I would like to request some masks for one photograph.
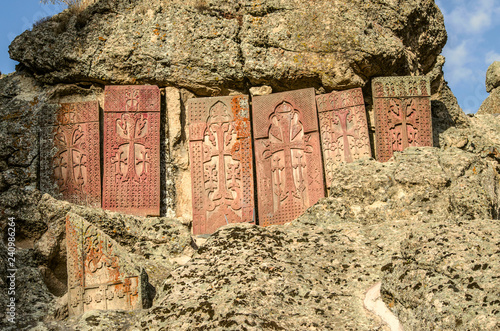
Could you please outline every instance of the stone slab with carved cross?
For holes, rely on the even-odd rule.
[[[187,106],[190,124],[189,129],[191,171],[192,177],[193,231],[194,235],[211,233],[224,224],[244,222],[255,223],[254,206],[254,187],[253,180],[251,132],[249,115],[249,101],[247,96],[240,95],[236,96],[189,99]]]
[[[334,91],[328,94],[320,95],[316,97],[318,111],[324,167],[327,187],[329,187],[333,176],[332,170],[336,164],[344,162],[348,163],[358,160],[371,157],[371,151],[366,113],[363,96],[361,88],[342,91]]]
[[[66,234],[68,289],[68,307],[70,316],[79,315],[87,311],[96,309],[103,310],[118,309],[129,310],[149,308],[151,303],[148,287],[147,276],[144,271],[134,265],[127,252],[108,236],[80,216],[69,212],[66,218]]]
[[[103,164],[104,168],[103,189],[103,208],[110,210],[141,216],[159,216],[160,208],[160,92],[158,86],[106,86],[105,90],[104,113],[104,143]]]
[[[323,174],[315,96],[314,88],[306,89],[273,94],[264,96],[257,96],[252,99],[253,105],[253,123],[257,184],[259,224],[265,226],[275,224],[282,224],[293,220],[324,196],[324,189]]]
[[[42,113],[40,143],[40,188],[42,192],[48,193],[57,198],[81,205],[92,207],[101,207],[100,139],[99,134],[99,108],[98,101],[92,102],[64,103],[55,111],[50,107],[46,112]]]
[[[382,162],[388,161],[392,156],[395,151],[401,151],[410,146],[433,146],[432,133],[430,91],[430,82],[428,77],[414,77],[406,76],[404,77],[381,77],[373,79],[372,84],[372,90],[374,101],[375,120],[376,130],[376,149],[377,159]]]

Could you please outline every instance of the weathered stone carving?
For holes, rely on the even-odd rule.
[[[159,215],[160,201],[160,150],[160,92],[158,86],[106,86],[105,91],[104,118],[104,169],[103,208],[126,213],[145,216],[149,215],[154,216]]]
[[[147,294],[147,277],[145,273],[135,268],[127,257],[127,253],[122,250],[117,243],[79,216],[69,212],[66,221],[67,267],[68,275],[68,306],[70,315],[79,315],[86,311],[96,309],[106,310],[111,309],[122,309],[129,310],[147,308],[150,303]]]
[[[99,131],[99,109],[98,102],[81,102],[79,103],[63,103],[55,113],[45,114],[42,118],[41,141],[40,182],[41,191],[48,193],[59,199],[65,200],[73,203],[93,207],[101,207],[100,157],[99,150],[100,146]]]
[[[260,225],[282,224],[291,221],[302,213],[305,209],[314,204],[324,195],[324,188],[314,88],[274,94],[266,96],[257,96],[253,98],[253,113],[256,167],[258,198],[259,221]]]
[[[382,162],[388,161],[392,156],[394,151],[401,151],[410,146],[432,146],[432,131],[431,114],[430,91],[430,83],[428,77],[382,77],[373,79],[372,86],[374,101],[376,132],[376,147],[377,159]]]
[[[247,222],[251,223],[255,222],[254,211],[254,189],[253,180],[251,135],[250,130],[248,97],[240,95],[227,97],[190,99],[188,103],[188,110],[190,121],[190,153],[192,180],[193,204],[193,234],[212,233],[220,226],[230,223]]]
[[[323,160],[327,187],[329,187],[332,179],[332,168],[338,163],[344,162],[349,163],[359,159],[371,157],[371,152],[366,115],[363,96],[361,88],[344,91],[335,91],[329,94],[321,95],[316,97],[317,103],[322,144]]]

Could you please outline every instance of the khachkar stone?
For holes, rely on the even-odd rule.
[[[247,96],[232,96],[228,97],[206,98],[191,99],[188,101],[190,154],[193,200],[193,234],[204,234],[214,232],[218,227],[230,223],[246,222],[251,223],[255,222],[254,211],[254,192],[252,162],[252,152],[249,116],[249,104]]]
[[[324,196],[324,187],[318,127],[316,106],[314,88],[253,97],[253,124],[258,196],[258,209],[260,225],[282,224],[293,220]]]
[[[363,96],[361,88],[342,91],[335,91],[329,94],[320,95],[315,98],[317,102],[322,145],[323,158],[327,187],[329,187],[333,176],[332,170],[336,164],[344,162],[349,163],[361,159],[371,157],[371,153],[370,142],[368,134],[368,127]]]
[[[104,162],[103,208],[141,216],[159,216],[160,200],[160,94],[158,86],[107,86],[105,90],[104,117]]]
[[[391,77],[375,78],[372,82],[372,89],[374,101],[376,132],[376,145],[377,159],[382,162],[388,161],[392,156],[394,151],[402,151],[410,146],[432,146],[432,131],[431,114],[430,91],[430,83],[428,77],[411,77]]]
[[[68,306],[70,315],[80,315],[86,311],[95,309],[104,310],[117,309],[130,310],[148,308],[151,304],[148,293],[148,285],[147,276],[143,270],[138,269],[128,257],[128,253],[121,248],[117,243],[78,215],[69,212],[66,219],[67,272],[68,276]]]
[[[48,112],[44,113],[42,119],[41,139],[40,188],[42,192],[48,193],[57,198],[81,205],[92,207],[101,207],[101,201],[100,143],[99,132],[99,109],[98,102],[82,102],[78,103],[63,103],[54,113],[51,107]]]

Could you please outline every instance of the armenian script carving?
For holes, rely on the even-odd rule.
[[[254,212],[252,157],[249,116],[249,105],[247,96],[232,96],[229,97],[190,99],[188,103],[188,110],[190,122],[190,153],[192,180],[193,204],[193,234],[213,233],[220,226],[230,223],[247,222],[251,223],[255,221]]]
[[[160,139],[160,94],[157,86],[107,86],[105,90],[104,121],[104,171],[103,208],[110,210],[145,216],[149,215],[154,216],[159,215],[160,193],[159,149]]]
[[[301,214],[305,209],[316,203],[318,199],[324,196],[324,189],[321,160],[314,89],[301,90],[256,97],[252,100],[254,105],[253,112],[255,121],[254,134],[256,155],[259,219],[261,225],[281,224],[291,221]]]
[[[131,261],[126,260],[122,254],[118,255],[119,245],[78,215],[69,213],[66,222],[66,230],[68,281],[68,305],[70,315],[79,315],[86,311],[96,309],[121,309],[130,310],[144,308],[142,303],[147,301],[144,288],[146,281],[140,272],[129,265]]]
[[[401,151],[410,146],[432,146],[432,130],[431,115],[430,92],[430,83],[428,77],[388,77],[384,78],[375,78],[372,83],[372,87],[374,98],[375,119],[376,123],[377,159],[383,162],[388,161],[392,156],[394,151]]]
[[[100,144],[99,133],[99,107],[97,102],[82,102],[78,103],[62,103],[55,114],[45,116],[42,121],[41,144],[41,165],[40,186],[41,190],[61,199],[77,204],[93,207],[101,207],[101,199],[100,163],[99,148]]]
[[[324,169],[326,178],[327,187],[330,187],[333,174],[332,172],[335,164],[343,162],[349,163],[359,159],[371,157],[371,152],[364,101],[361,88],[344,91],[335,91],[329,94],[321,95],[316,97],[317,104],[318,108]]]

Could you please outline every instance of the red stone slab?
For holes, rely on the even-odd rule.
[[[372,82],[372,87],[374,102],[376,133],[376,139],[377,159],[382,162],[388,161],[392,156],[394,151],[402,151],[406,148],[412,146],[432,146],[432,130],[431,113],[430,90],[430,83],[428,77],[411,77],[393,77],[375,78]]]
[[[76,214],[69,213],[66,222],[68,286],[68,307],[70,316],[79,315],[87,311],[97,309],[103,310],[116,309],[130,310],[143,308],[143,300],[146,296],[144,289],[147,281],[140,271],[131,264],[126,257],[127,253],[114,241],[95,227]]]
[[[259,224],[263,226],[275,224],[282,224],[293,220],[324,196],[324,186],[315,97],[314,89],[309,89],[279,93],[263,96],[257,96],[252,99],[253,106],[254,140],[258,197],[258,204]]]
[[[41,154],[40,187],[42,192],[48,193],[57,198],[81,205],[92,207],[101,207],[101,190],[99,120],[99,109],[98,102],[81,102],[79,103],[62,103],[56,112],[51,112],[43,117],[41,135]]]
[[[110,210],[141,216],[159,216],[160,209],[160,93],[158,86],[106,86],[105,91],[104,118],[104,161],[103,208]]]
[[[361,159],[371,157],[371,151],[366,114],[363,96],[361,88],[342,91],[335,91],[329,94],[320,95],[316,97],[319,119],[324,167],[327,187],[329,187],[332,179],[335,164],[344,162],[349,163]]]
[[[190,138],[190,158],[192,179],[193,207],[193,231],[195,235],[212,233],[218,228],[229,223],[237,223],[241,222],[254,223],[254,192],[252,162],[252,153],[248,96],[239,96],[189,99],[187,106],[189,116]]]

